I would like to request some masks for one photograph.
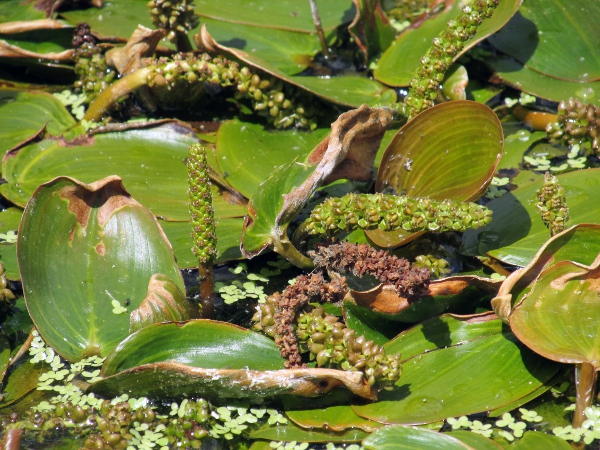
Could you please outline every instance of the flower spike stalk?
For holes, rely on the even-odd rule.
[[[191,218],[193,246],[193,250],[198,259],[199,283],[199,289],[202,306],[203,318],[212,318],[214,314],[214,280],[213,265],[216,254],[216,241],[214,211],[212,205],[211,185],[208,174],[208,166],[205,148],[199,144],[195,144],[189,147],[187,163],[189,206]]]
[[[465,6],[457,19],[449,21],[445,30],[433,39],[432,45],[425,55],[420,60],[420,66],[410,83],[410,90],[405,100],[403,113],[409,121],[418,114],[433,105],[445,73],[452,64],[454,59],[464,49],[464,43],[475,35],[479,26],[485,18],[490,18],[501,0],[476,0],[471,5]]]

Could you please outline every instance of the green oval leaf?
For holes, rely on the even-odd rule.
[[[93,354],[107,355],[129,333],[129,312],[139,307],[147,292],[150,279],[155,273],[163,273],[176,282],[180,290],[184,290],[183,281],[169,244],[152,213],[129,196],[118,177],[110,177],[88,185],[66,177],[59,177],[39,187],[25,209],[19,230],[17,253],[28,310],[42,337],[55,351],[71,362]]]
[[[395,450],[399,449],[428,450],[437,450],[441,449],[450,450],[474,450],[473,448],[453,437],[433,431],[411,427],[394,425],[382,428],[363,440],[362,445],[366,450]]]
[[[194,320],[183,323],[174,323],[158,324],[141,329],[124,340],[107,358],[103,366],[102,375],[107,376],[145,364],[169,361],[210,369],[241,369],[246,367],[253,370],[274,370],[283,368],[284,361],[275,342],[265,336],[231,324],[205,320]]]
[[[544,243],[549,239],[550,235],[534,206],[536,191],[541,185],[540,181],[540,185],[532,184],[521,187],[485,205],[493,211],[493,220],[489,225],[477,230],[466,230],[460,252],[468,255],[490,255],[506,263],[521,266],[526,266]],[[556,176],[564,189],[572,224],[597,222],[597,212],[600,208],[600,198],[597,193],[600,182],[600,169],[587,169]],[[584,259],[578,261],[588,264],[592,262],[596,255],[591,248],[582,247],[580,256]]]
[[[600,53],[597,43],[597,18],[600,14],[600,3],[594,2],[584,5],[567,0],[527,0],[519,9],[519,13],[512,18],[507,25],[490,39],[493,45],[504,53],[514,58],[531,69],[554,78],[579,82],[586,82],[600,79]]]
[[[378,193],[392,191],[398,195],[408,195],[414,197],[428,197],[439,200],[448,199],[459,201],[466,201],[478,198],[488,186],[502,157],[503,151],[503,133],[501,125],[495,113],[487,106],[469,101],[454,101],[441,104],[428,109],[402,127],[387,148],[383,156],[378,173],[375,188]],[[366,233],[378,246],[387,247],[400,245],[416,234],[375,230]]]
[[[474,432],[463,430],[459,430],[457,431],[453,431],[446,433],[447,436],[451,436],[468,445],[474,449],[479,450],[495,450],[504,449],[501,445],[481,435]]]
[[[510,326],[517,337],[531,349],[549,359],[564,363],[590,363],[596,368],[600,368],[600,336],[597,331],[600,320],[599,284],[598,277],[600,262],[587,267],[568,261],[561,261],[547,268],[537,277],[530,291],[514,308],[510,316]]]
[[[527,395],[542,385],[557,372],[559,366],[530,351],[510,333],[482,331],[482,336],[462,344],[441,348],[452,343],[447,334],[439,336],[434,342],[440,349],[421,353],[402,363],[403,373],[394,391],[380,393],[380,401],[372,404],[352,407],[359,416],[383,423],[416,424],[433,422],[447,418],[487,411],[512,402]],[[414,331],[410,330],[385,346],[387,354],[395,348],[403,353],[402,341]],[[422,339],[429,341],[426,330],[416,332],[423,335]]]
[[[41,92],[30,92],[8,89],[0,89],[0,122],[2,126],[0,130],[0,153],[4,153],[31,138],[44,129],[51,135],[56,136],[76,124],[75,120],[56,97],[50,94]]]

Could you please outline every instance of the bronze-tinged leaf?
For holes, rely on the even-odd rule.
[[[469,101],[452,101],[437,105],[424,111],[401,128],[388,146],[383,156],[378,173],[375,188],[377,192],[387,192],[414,197],[427,197],[437,200],[471,201],[477,199],[487,188],[503,155],[503,134],[502,127],[495,113],[485,105]],[[380,247],[395,247],[415,238],[418,234],[399,231],[387,232],[380,230],[367,231],[368,236]]]
[[[358,291],[350,290],[349,294],[359,306],[370,308],[374,312],[385,314],[397,314],[405,310],[416,301],[427,301],[427,297],[454,295],[458,294],[470,286],[474,285],[482,289],[490,292],[494,292],[500,282],[481,277],[473,276],[455,276],[443,279],[435,280],[430,283],[428,291],[422,296],[418,298],[410,298],[399,295],[391,285],[385,285],[381,284],[370,290],[366,291]]]
[[[155,398],[168,398],[193,393],[198,396],[214,399],[233,398],[254,398],[270,396],[288,395],[312,397],[322,396],[336,387],[345,387],[355,394],[371,400],[376,399],[376,392],[366,384],[362,373],[328,369],[299,369],[264,371],[241,369],[206,369],[173,362],[160,362],[143,365],[117,373],[90,386],[88,390],[101,395],[111,397],[125,393],[133,397],[144,396]]]
[[[59,61],[70,61],[74,53],[72,49],[59,52],[40,53],[28,50],[9,43],[4,40],[0,40],[0,57],[11,58],[35,58]]]
[[[115,67],[122,76],[133,72],[145,66],[142,58],[147,58],[152,57],[157,46],[166,33],[164,29],[150,29],[138,24],[138,26],[129,39],[125,46],[113,48],[106,53],[106,58],[107,64]]]
[[[591,266],[586,266],[569,261],[562,261],[545,268],[531,285],[531,289],[515,307],[510,315],[510,326],[517,337],[531,349],[549,359],[563,363],[590,363],[596,370],[600,370],[600,335],[597,330],[600,319],[600,255]]]
[[[150,324],[162,322],[175,322],[184,321],[200,317],[198,305],[188,299],[175,282],[165,275],[161,274],[156,274],[151,277],[148,288],[148,293],[138,308],[130,313],[130,334]]]
[[[242,253],[247,257],[257,256],[267,245],[299,266],[310,266],[310,261],[296,250],[287,237],[287,227],[318,187],[341,178],[360,180],[370,180],[374,159],[386,128],[392,123],[392,111],[388,108],[372,108],[364,105],[359,108],[342,114],[332,125],[332,133],[322,141],[308,157],[307,164],[293,161],[276,169],[269,178],[263,182],[252,198],[244,228],[241,246]]]

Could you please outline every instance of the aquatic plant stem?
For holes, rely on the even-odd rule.
[[[588,362],[584,362],[577,365],[575,374],[576,386],[576,406],[572,424],[573,428],[580,428],[585,420],[586,420],[585,409],[591,406],[595,396],[597,377],[597,371],[593,364]]]
[[[123,97],[131,93],[137,89],[148,84],[149,76],[155,72],[155,67],[149,66],[138,70],[122,78],[109,86],[96,97],[84,115],[83,120],[90,122],[96,122],[100,121],[113,104]],[[161,84],[157,77],[154,77],[154,84]],[[163,84],[167,84],[165,79]]]
[[[322,49],[323,55],[328,59],[331,55],[325,37],[320,17],[316,3],[316,0],[309,0],[313,20]]]

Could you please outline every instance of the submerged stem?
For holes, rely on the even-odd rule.
[[[574,414],[572,426],[575,428],[580,428],[585,420],[586,420],[585,409],[591,406],[595,395],[597,376],[597,371],[593,364],[588,362],[584,362],[576,366],[576,374],[575,378],[576,382],[576,408]]]
[[[322,49],[323,55],[328,59],[331,55],[325,37],[320,17],[316,3],[316,0],[309,0],[313,20]]]

